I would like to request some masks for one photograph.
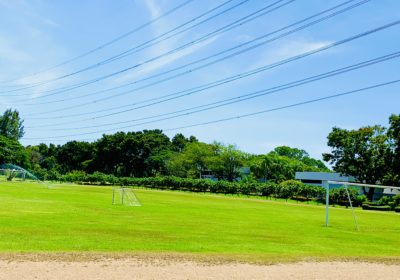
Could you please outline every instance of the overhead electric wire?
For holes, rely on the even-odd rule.
[[[159,81],[131,90],[119,94],[119,96],[129,93],[168,81],[183,75],[191,73],[199,69],[204,68],[221,61],[227,59],[265,44],[272,42],[323,21],[354,8],[366,3],[371,0],[364,0],[355,4],[316,20],[308,23],[299,27],[260,43],[254,46],[251,46],[246,49],[237,52],[224,57],[191,69],[185,71]],[[336,9],[346,3],[352,2],[355,0],[351,0],[318,13],[279,29],[247,42],[209,56],[162,73],[151,76],[151,78],[175,71],[194,64],[204,61],[248,44],[284,30],[302,23]],[[113,90],[137,83],[137,81],[123,85],[117,86],[85,95],[86,96],[96,94]],[[37,103],[24,103],[22,99],[20,105],[29,105],[50,104],[60,101],[53,101]],[[115,96],[109,96],[90,102],[95,103],[113,98]],[[61,91],[54,93],[40,96],[36,98],[43,98],[64,92],[66,91]],[[140,79],[139,81],[147,80],[150,78]],[[65,101],[66,99],[61,100]]]
[[[183,126],[171,128],[164,129],[163,131],[169,131],[188,128],[205,125],[223,122],[231,120],[253,116],[280,110],[299,106],[313,103],[324,100],[332,99],[337,97],[349,95],[389,85],[395,84],[400,82],[400,78],[396,80],[394,80],[357,89],[341,93],[331,95],[319,98],[317,98],[301,102],[294,103],[289,105],[281,106],[251,113],[234,116],[210,121],[204,122]],[[90,132],[92,133],[70,135],[64,136],[58,136],[48,137],[45,139],[61,138],[75,136],[91,134],[100,133],[98,132]],[[42,140],[45,138],[37,138],[25,138],[25,140]],[[141,124],[137,124],[136,126]]]
[[[59,116],[43,117],[33,117],[30,119],[38,119],[42,120],[49,119],[60,119],[81,116],[96,113],[103,113],[103,112],[117,109],[129,106],[141,104],[150,101],[155,101],[155,102],[148,104],[125,110],[108,114],[104,114],[100,116],[83,119],[82,120],[91,120],[127,112],[155,105],[186,96],[212,88],[224,84],[256,74],[306,57],[358,39],[375,33],[391,27],[397,24],[400,24],[400,21],[396,21],[358,34],[357,34],[342,40],[337,41],[327,45],[301,54],[270,64],[245,72],[223,79],[192,88],[163,96],[159,98],[155,98],[131,104],[95,111],[76,114],[72,114]],[[45,112],[46,114],[49,113],[62,111],[64,109],[58,109]],[[161,98],[166,98],[160,102],[156,100]]]
[[[249,117],[253,116],[267,113],[281,110],[300,106],[318,102],[344,96],[362,92],[369,90],[378,88],[398,83],[400,83],[400,79],[396,79],[398,80],[394,80],[366,87],[337,94],[335,94],[323,97],[295,103],[288,105],[281,106],[273,108],[255,112],[221,119],[204,122],[183,126],[171,128],[163,129],[163,131],[171,131],[181,129],[183,129],[200,126],[212,124],[243,118]],[[25,138],[28,140],[43,140],[43,138]],[[97,139],[82,139],[79,141],[94,141]],[[64,140],[50,140],[53,141],[66,141]]]
[[[87,56],[119,41],[139,31],[148,26],[175,12],[179,10],[195,0],[186,0],[186,1],[151,20],[129,31],[113,39],[94,48],[81,54],[69,59],[50,67],[40,71],[22,77],[7,81],[0,82],[1,83],[6,83],[20,80],[40,74],[54,69],[63,66],[79,59]]]
[[[230,7],[191,26],[173,34],[165,38],[162,38],[169,34],[203,17],[208,14],[213,12],[235,0],[229,0],[191,19],[164,33],[159,35],[154,38],[129,49],[116,55],[111,56],[111,57],[80,69],[70,73],[36,83],[33,83],[24,87],[19,87],[21,88],[12,91],[18,91],[32,88],[53,82],[58,81],[65,78],[73,76],[78,74],[101,66],[125,57],[152,46],[156,44],[161,43],[167,40],[202,24],[218,17],[250,1],[251,0],[243,0]],[[268,5],[268,6],[254,13],[254,14],[259,13],[264,9],[273,5]],[[280,0],[276,2],[284,1],[285,0]],[[156,40],[161,38],[161,40]]]
[[[133,122],[155,118],[160,118],[155,120],[139,123],[134,125],[143,125],[190,115],[201,112],[237,103],[286,90],[292,88],[324,79],[345,73],[393,59],[400,57],[400,51],[398,51],[393,53],[344,67],[306,78],[277,86],[230,98],[202,105],[175,111],[132,120],[111,123],[100,125],[95,125],[83,127],[52,129],[61,131],[94,128]],[[68,135],[64,136],[78,136],[102,132],[106,132],[111,131],[133,127],[131,123],[130,125],[121,127],[92,132]],[[175,116],[165,117],[169,115],[173,115]]]
[[[226,118],[205,122],[184,126],[166,129],[163,131],[170,131],[174,130],[183,129],[199,126],[206,125],[223,122],[231,120],[253,116],[267,113],[281,110],[295,107],[308,104],[339,97],[354,94],[373,89],[394,84],[400,82],[400,78],[396,80],[393,80],[388,82],[377,84],[370,86],[354,90],[341,93],[318,98],[292,104],[273,108],[256,112]]]
[[[170,55],[202,42],[216,36],[217,35],[228,31],[236,27],[240,26],[239,22],[244,20],[251,16],[254,16],[248,20],[243,22],[246,23],[254,20],[262,16],[272,12],[289,4],[297,0],[278,0],[273,3],[266,6],[249,15],[237,20],[230,24],[205,35],[195,40],[193,40],[178,47],[159,55],[129,67],[123,69],[100,77],[84,82],[75,84],[70,86],[70,88],[64,88],[62,92],[68,91],[73,89],[82,87],[118,75],[147,64],[169,55]],[[20,91],[33,88],[71,76],[72,76],[81,72],[86,71],[86,69],[82,69],[75,72],[68,74],[33,85],[28,86],[17,89],[14,89],[0,92],[1,93],[7,93]],[[43,92],[50,92],[57,91],[57,89],[51,89]],[[283,1],[287,1],[279,6],[273,7]],[[268,8],[271,8],[258,15],[256,14]],[[246,0],[238,4],[242,4],[249,0]],[[231,28],[227,28],[234,24],[236,25]],[[88,66],[87,70],[91,69],[92,66]],[[21,96],[30,94],[18,94]]]

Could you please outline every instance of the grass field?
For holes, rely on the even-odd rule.
[[[296,260],[310,257],[325,259],[357,258],[366,259],[396,259],[400,254],[400,215],[395,213],[371,212],[356,210],[361,232],[355,231],[350,209],[342,208],[330,208],[330,228],[324,227],[325,210],[323,206],[280,202],[212,195],[138,189],[134,190],[144,206],[139,207],[111,206],[111,187],[103,187],[67,185],[54,185],[49,188],[44,185],[32,183],[0,182],[0,252],[80,252],[181,253],[253,261]]]

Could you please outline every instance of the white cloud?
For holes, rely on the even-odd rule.
[[[48,81],[56,78],[66,74],[66,72],[62,70],[58,69],[52,69],[54,70],[44,72],[36,75],[32,75],[24,78],[17,81],[18,84],[22,86],[29,86],[29,85]],[[37,86],[31,89],[30,88],[31,95],[30,93],[30,98],[36,98],[44,94],[44,92],[50,89],[57,88],[58,88],[66,84],[67,83],[63,80],[59,80],[61,81],[56,81]]]
[[[171,54],[139,67],[113,81],[118,84],[139,78],[147,74],[149,74],[182,58],[194,53],[202,49],[211,44],[219,38],[219,36],[215,36],[199,43],[195,44],[175,53]],[[189,30],[183,33],[169,39],[156,44],[148,49],[146,53],[147,58],[142,61],[144,61],[168,52],[192,40],[192,35]],[[152,33],[157,36],[178,25],[169,17],[156,22],[151,25]],[[153,19],[159,16],[163,9],[161,9],[160,1],[149,0],[144,2],[146,8]],[[194,37],[198,39],[198,36]]]
[[[280,59],[282,59],[294,56],[320,48],[332,43],[331,41],[292,41],[282,46],[278,49],[273,52],[274,57]]]
[[[137,79],[141,77],[176,61],[197,51],[201,49],[214,42],[219,37],[214,37],[197,44],[193,45],[183,50],[170,55],[164,57],[157,60],[137,69],[138,70],[133,70],[133,72],[120,77],[114,81],[120,83],[125,82],[132,79]]]
[[[152,19],[157,18],[159,15],[160,17],[161,11],[160,6],[155,2],[157,1],[151,0],[145,0],[144,3],[148,10]]]
[[[317,49],[332,43],[332,41],[321,41],[301,39],[294,40],[280,44],[277,48],[269,48],[258,56],[257,62],[251,65],[248,69],[253,69],[259,67],[268,63],[272,63],[298,55]]]
[[[32,61],[31,60],[30,56],[26,53],[20,50],[19,50],[10,43],[5,39],[0,37],[0,61],[6,61],[11,64],[22,63],[26,63],[24,62]]]

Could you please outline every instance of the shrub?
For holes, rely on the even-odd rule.
[[[398,194],[394,196],[393,199],[394,207],[396,207],[400,206],[400,194]]]
[[[381,206],[368,204],[362,204],[363,211],[364,210],[371,210],[386,211],[390,211],[393,209],[390,206],[386,205]]]
[[[329,198],[330,202],[334,205],[336,204],[345,206],[349,206],[349,201],[347,193],[346,188],[343,187],[339,188],[331,189],[329,194]],[[352,203],[355,206],[357,206],[357,198],[359,194],[358,193],[357,189],[352,188],[348,188],[349,195]]]

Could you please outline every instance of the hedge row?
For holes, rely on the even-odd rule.
[[[175,176],[137,178],[131,177],[118,177],[97,172],[89,174],[80,171],[76,171],[62,176],[58,179],[61,181],[83,184],[108,185],[133,186],[139,186],[156,189],[169,190],[177,190],[195,192],[205,192],[229,194],[233,194],[250,195],[307,201],[312,199],[322,201],[325,199],[325,191],[322,187],[307,185],[295,180],[284,181],[278,184],[272,182],[262,183],[251,181],[232,182],[222,181],[214,181],[206,179],[196,179],[173,177]],[[334,189],[330,191],[330,204],[349,205],[346,189]],[[366,200],[365,196],[359,196],[357,191],[353,189],[349,189],[351,199],[354,206],[359,206]]]
[[[298,181],[292,180],[286,181],[279,184],[271,182],[264,183],[241,181],[243,182],[214,181],[206,179],[199,179],[181,178],[172,176],[136,178],[134,177],[118,177],[97,172],[92,174],[88,174],[78,171],[61,176],[58,181],[71,182],[82,184],[109,185],[132,186],[139,186],[157,189],[176,190],[196,192],[205,192],[229,194],[256,195],[257,196],[274,197],[288,199],[308,200],[313,199],[324,199],[325,191],[322,187],[306,185]]]
[[[362,204],[362,209],[365,210],[371,210],[386,211],[390,211],[393,209],[388,205],[382,205],[380,206],[368,204]]]

